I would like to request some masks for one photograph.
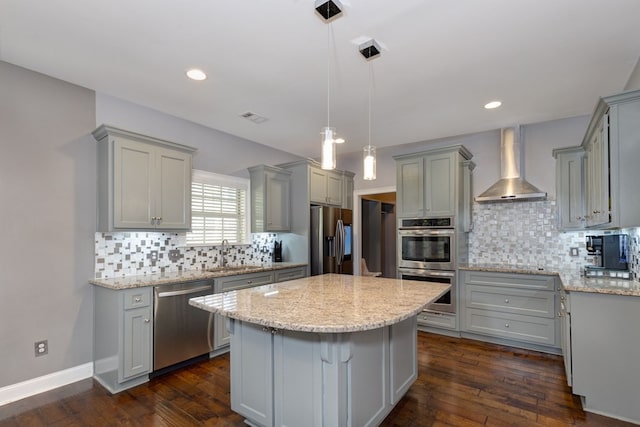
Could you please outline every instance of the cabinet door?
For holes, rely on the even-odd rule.
[[[353,177],[344,175],[343,178],[343,195],[342,208],[347,209],[353,209],[353,198],[354,184]]]
[[[156,186],[156,201],[154,215],[156,219],[156,229],[188,230],[191,228],[191,155],[178,151],[158,148],[156,159],[156,176],[154,182]]]
[[[608,116],[605,115],[596,131],[591,138],[588,148],[587,173],[587,210],[586,215],[587,221],[587,225],[591,227],[605,224],[610,222],[609,207],[609,160],[608,156],[609,152],[608,147]]]
[[[557,181],[556,185],[558,205],[558,222],[560,230],[580,229],[584,227],[584,196],[583,179],[584,161],[584,151],[579,149],[573,152],[559,153],[557,157],[556,177]]]
[[[273,173],[267,173],[266,180],[266,213],[267,231],[288,231],[290,228],[290,176]]]
[[[397,214],[398,218],[407,217],[419,217],[424,215],[424,157],[418,157],[416,158],[398,160],[396,165],[397,167]]]
[[[232,331],[231,340],[233,348],[231,355],[231,409],[245,417],[253,423],[267,427],[273,425],[273,408],[274,404],[273,385],[273,338],[270,330],[259,325],[233,320],[231,325]]]
[[[455,153],[445,153],[425,156],[425,168],[426,172],[425,183],[425,201],[426,215],[431,216],[447,216],[455,214],[456,189],[455,164]]]
[[[342,206],[342,189],[343,183],[342,174],[330,173],[327,174],[327,198],[326,203],[338,206]]]
[[[327,174],[324,170],[316,168],[309,168],[309,195],[310,201],[323,204],[327,202]]]
[[[155,227],[152,220],[154,210],[153,187],[155,164],[155,154],[154,147],[146,144],[117,137],[114,141],[113,210],[113,227],[125,229],[147,229]]]
[[[151,349],[152,345],[151,322],[151,307],[149,306],[124,311],[122,354],[122,364],[120,382],[141,375],[149,373],[151,369]]]

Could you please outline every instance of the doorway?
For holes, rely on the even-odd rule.
[[[360,198],[361,246],[361,256],[366,262],[368,270],[374,272],[380,272],[382,277],[395,278],[396,274],[396,195],[395,191],[369,194],[363,194]]]

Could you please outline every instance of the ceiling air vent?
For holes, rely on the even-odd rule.
[[[240,114],[240,117],[244,118],[254,123],[259,124],[266,122],[268,118],[258,115],[255,113],[249,111],[244,113]]]
[[[375,39],[371,39],[366,42],[358,46],[360,52],[365,58],[365,59],[369,60],[377,58],[381,54],[381,50],[380,46]]]

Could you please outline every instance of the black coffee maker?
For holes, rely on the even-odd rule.
[[[282,241],[278,242],[279,241],[274,241],[273,256],[273,262],[281,262],[283,261],[282,256]]]

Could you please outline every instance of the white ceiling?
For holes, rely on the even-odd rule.
[[[591,113],[598,97],[622,91],[640,54],[640,0],[344,0],[344,13],[331,24],[331,124],[347,142],[338,152],[359,151],[368,141],[368,64],[373,68],[373,144],[382,147]],[[306,157],[319,157],[320,128],[327,125],[327,89],[328,25],[315,13],[313,0],[0,0],[0,59],[248,139]],[[357,50],[357,42],[373,36],[385,49],[380,57],[367,63]],[[185,78],[184,71],[192,66],[204,69],[210,78],[198,83]],[[270,119],[257,125],[238,116],[249,110]],[[489,111],[482,106],[495,98],[503,101],[503,108]]]

